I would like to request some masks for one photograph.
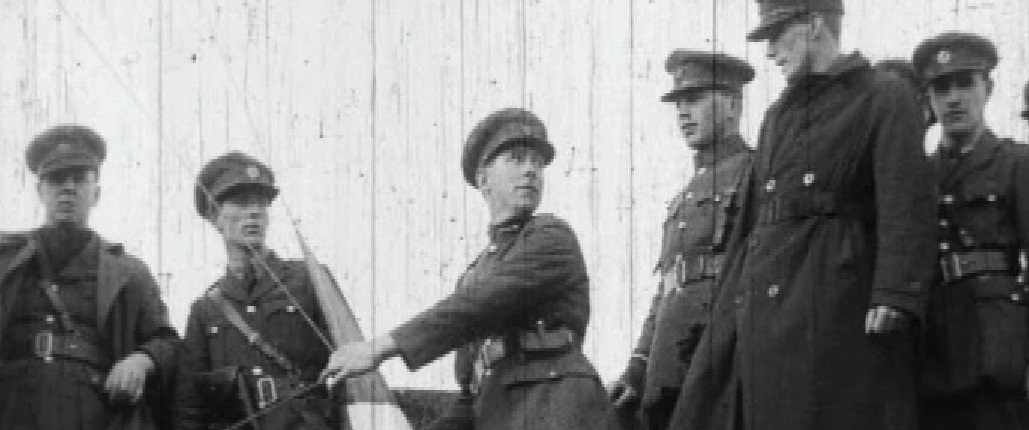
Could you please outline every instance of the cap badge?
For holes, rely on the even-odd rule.
[[[941,64],[946,64],[950,62],[952,56],[950,52],[945,50],[941,50],[937,55],[937,62]]]
[[[61,143],[57,145],[56,145],[54,149],[55,151],[62,152],[69,152],[73,149],[73,145],[69,143]]]
[[[253,180],[256,180],[260,178],[260,170],[255,166],[250,166],[246,168],[246,173],[249,178]]]

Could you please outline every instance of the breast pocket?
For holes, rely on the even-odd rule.
[[[215,322],[209,322],[203,329],[203,343],[208,350],[210,363],[206,363],[212,368],[220,367],[232,359],[227,354],[226,346],[229,327],[223,322],[217,321]]]
[[[1010,246],[1017,245],[1018,241],[1011,213],[1011,202],[1000,185],[993,181],[986,181],[975,183],[970,183],[961,192],[960,206],[953,209],[959,213],[953,214],[962,228],[959,234],[963,246],[993,245]],[[949,210],[945,202],[944,210]]]
[[[262,306],[267,319],[264,325],[266,339],[289,356],[296,357],[309,355],[314,351],[323,352],[326,348],[304,316],[306,311],[307,316],[313,319],[315,315],[313,311],[313,306],[306,306],[302,309],[290,300],[284,298],[269,302]],[[323,335],[327,337],[331,334],[323,331]]]

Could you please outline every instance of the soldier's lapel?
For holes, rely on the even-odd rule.
[[[950,173],[944,172],[943,176],[945,179],[943,184],[945,189],[950,189],[959,184],[966,177],[973,172],[981,171],[985,165],[991,162],[996,155],[996,151],[998,147],[998,141],[995,135],[990,130],[986,130],[980,137],[979,141],[973,146],[970,152],[953,167]]]
[[[7,285],[7,278],[18,268],[25,264],[35,253],[38,248],[36,240],[34,238],[30,238],[26,243],[11,259],[9,263],[2,267],[0,267],[0,285]]]
[[[10,278],[15,271],[26,264],[32,257],[38,248],[33,234],[27,241],[25,245],[10,259],[8,263],[0,268],[0,310],[0,327],[6,326],[7,319],[11,314],[10,310],[12,305],[17,299],[17,294],[20,289],[18,283],[9,282]]]
[[[265,264],[256,263],[254,264],[257,281],[251,294],[251,298],[256,299],[276,290],[279,281],[285,283],[286,275],[288,268],[277,256],[274,252],[269,251],[264,258]],[[267,273],[270,268],[272,273]],[[284,289],[287,286],[283,285]]]
[[[112,244],[107,242],[98,236],[95,240],[99,241],[99,261],[97,279],[97,320],[103,326],[108,320],[107,316],[117,296],[127,283],[130,276],[130,270],[125,259],[121,256],[119,251],[120,245]]]
[[[225,297],[237,302],[247,302],[247,295],[242,284],[242,280],[234,274],[227,270],[223,277],[217,281],[217,286]]]

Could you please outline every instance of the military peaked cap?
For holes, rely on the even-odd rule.
[[[924,41],[915,48],[912,58],[912,63],[919,77],[927,81],[943,75],[961,71],[982,71],[989,72],[995,67],[999,59],[997,51],[993,43],[981,36],[969,33],[955,32],[947,32]]]
[[[476,187],[476,170],[485,165],[501,150],[512,144],[522,144],[534,146],[541,152],[547,164],[551,162],[555,154],[554,148],[548,139],[545,127],[542,121],[530,111],[518,108],[507,108],[492,113],[478,123],[468,136],[462,153],[462,168],[465,179],[471,186]]]
[[[688,91],[699,89],[722,88],[738,92],[755,77],[754,70],[749,64],[742,60],[720,52],[691,51],[687,50],[675,50],[668,57],[665,64],[666,71],[673,76],[673,89],[660,99],[664,102],[673,102]]]
[[[833,13],[841,14],[845,11],[841,0],[757,0],[759,7],[760,21],[757,27],[746,36],[749,41],[760,41],[772,37],[782,26],[791,20],[804,14],[812,12]]]
[[[212,202],[217,203],[227,194],[234,189],[245,186],[261,188],[268,192],[271,198],[276,197],[278,193],[273,172],[269,167],[252,157],[241,152],[233,151],[213,159],[203,167],[197,178],[194,191],[196,210],[202,217],[206,217],[210,212]]]
[[[26,164],[33,173],[42,176],[63,169],[75,167],[97,170],[106,157],[106,145],[104,139],[91,129],[82,125],[67,124],[56,126],[46,130],[35,137],[30,143],[26,150]]]

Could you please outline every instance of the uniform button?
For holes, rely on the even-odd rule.
[[[779,294],[780,290],[778,285],[773,285],[769,287],[767,291],[768,297],[773,298],[777,296]]]
[[[219,331],[219,327],[217,326],[210,326],[209,329],[210,334],[217,334]]]
[[[945,228],[949,226],[949,224],[948,220],[944,219],[941,219],[939,222],[939,226]]]
[[[807,172],[803,177],[803,185],[808,186],[812,185],[815,179],[815,174],[812,172]]]
[[[942,251],[946,251],[949,250],[949,244],[944,242],[941,242],[939,245],[939,249]]]
[[[1021,295],[1018,293],[1012,293],[1011,296],[1011,300],[1014,302],[1019,302],[1021,299]]]
[[[50,324],[54,323],[55,319],[53,315],[46,315],[45,318],[45,322],[49,324]]]
[[[483,375],[484,377],[488,377],[492,374],[492,370],[491,369],[487,369],[483,371]]]
[[[550,371],[548,374],[549,377],[552,378],[557,378],[558,375],[556,371]]]
[[[991,202],[995,202],[997,199],[996,195],[992,194],[991,194],[987,196],[987,201]]]
[[[678,228],[681,229],[685,229],[687,225],[688,224],[684,221],[680,221],[678,224]]]
[[[702,167],[697,169],[697,173],[698,175],[702,175],[706,173],[707,172],[707,168],[706,167]]]
[[[773,192],[776,186],[776,181],[775,179],[771,179],[766,182],[765,187],[766,192]]]
[[[715,195],[714,197],[714,201],[717,202],[721,202],[722,198],[721,195]]]
[[[295,306],[291,305],[289,305],[286,307],[286,311],[292,313],[296,311],[296,310]]]
[[[735,305],[740,306],[743,304],[743,297],[738,296],[733,299]]]
[[[494,244],[490,244],[487,249],[488,254],[489,253],[492,253],[496,251],[497,249],[496,245]]]
[[[944,195],[942,198],[943,203],[948,204],[952,204],[954,201],[954,197],[955,196],[947,194],[949,195]]]
[[[246,308],[246,312],[249,313],[255,313],[256,311],[256,307],[252,305],[248,305]]]
[[[252,370],[252,374],[255,376],[261,376],[263,373],[263,371],[261,367],[254,367]]]
[[[687,192],[685,195],[685,199],[692,199],[694,195],[694,193],[692,192]]]

